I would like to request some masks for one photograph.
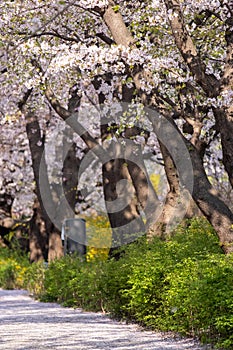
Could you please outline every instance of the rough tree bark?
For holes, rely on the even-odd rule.
[[[73,130],[67,127],[63,135],[62,148],[60,151],[62,154],[63,167],[62,170],[62,182],[63,194],[58,194],[58,200],[56,210],[56,216],[60,222],[61,226],[65,218],[75,218],[76,193],[77,195],[78,177],[79,168],[81,160],[77,158],[76,153],[76,145],[73,141]],[[63,255],[63,251],[61,239],[61,235],[59,230],[55,228],[50,235],[49,244],[49,262]],[[80,104],[80,97],[77,95],[75,87],[70,92],[71,96],[68,105],[68,109],[69,113],[74,113]],[[59,252],[62,251],[62,254],[57,255],[57,248],[60,247]]]
[[[32,261],[36,261],[44,259],[50,261],[55,258],[59,258],[63,255],[63,251],[60,234],[54,226],[52,221],[45,208],[40,189],[42,187],[47,196],[48,202],[50,207],[50,214],[55,212],[54,204],[50,187],[48,176],[47,166],[45,158],[45,134],[42,134],[36,113],[27,108],[27,102],[33,91],[33,89],[29,89],[18,104],[19,109],[24,113],[26,121],[26,131],[29,143],[30,152],[31,152],[32,165],[35,182],[35,192],[37,200],[34,206],[34,212],[30,226],[30,260]]]
[[[129,171],[129,163],[127,159],[125,159],[125,147],[119,142],[114,143],[113,140],[110,145],[107,145],[106,151],[110,154],[112,154],[112,159],[102,164],[103,189],[107,212],[112,230],[112,243],[113,247],[122,245],[133,240],[138,233],[140,234],[145,231],[144,224],[139,211],[139,201],[137,195],[138,191],[133,188],[132,181]],[[115,130],[113,125],[109,125],[108,120],[104,124],[104,116],[101,122],[101,134],[102,144],[104,148],[109,137],[115,136]],[[107,84],[111,84],[111,75],[104,75],[93,80],[93,85],[97,91],[98,90],[102,80]],[[106,99],[104,93],[98,93],[98,101],[101,109]],[[130,168],[134,168],[134,163],[132,163]]]
[[[107,149],[110,154],[113,153],[113,159],[107,162],[102,165],[103,183],[104,196],[109,219],[112,229],[113,239],[112,246],[120,246],[133,240],[137,234],[145,231],[144,223],[140,215],[138,202],[135,190],[132,184],[132,180],[128,168],[128,162],[124,158],[124,148],[118,143],[109,145],[111,146]],[[109,134],[108,125],[101,125],[101,134],[103,145]],[[112,145],[113,149],[111,149]]]
[[[43,217],[41,207],[38,198],[36,197],[33,207],[33,215],[30,221],[29,228],[29,241],[30,261],[33,262],[37,262],[43,260],[47,260],[48,256],[48,239],[47,232],[45,224],[45,221]]]
[[[34,207],[33,209],[34,213],[30,225],[29,241],[30,253],[30,261],[37,261],[47,259],[48,255],[48,227],[46,224],[46,215],[47,215],[43,206],[43,202],[40,194],[40,190],[39,175],[40,164],[45,167],[45,177],[47,173],[47,168],[45,163],[44,154],[44,141],[42,137],[40,127],[37,118],[33,113],[26,113],[26,129],[31,155],[32,161],[32,165],[36,186],[35,193],[38,200],[34,203]]]
[[[145,228],[148,229],[158,216],[160,212],[161,204],[151,182],[144,162],[142,150],[142,146],[131,142],[127,144],[125,151],[125,158],[127,163],[128,169],[135,191],[136,196],[138,201],[138,206],[145,216]],[[126,129],[125,134],[126,139],[130,138],[132,134],[132,129]]]
[[[221,109],[213,109],[214,114],[217,125],[217,128],[221,135],[222,148],[223,152],[223,163],[228,174],[230,183],[233,189],[233,125],[233,104],[229,104],[227,108]],[[229,2],[229,4],[232,8],[232,16],[226,20],[226,27],[225,38],[227,46],[225,66],[223,76],[221,81],[220,90],[228,95],[228,92],[232,90],[233,84],[233,4]]]
[[[36,221],[30,227],[35,229],[34,234],[31,231],[31,238],[34,244],[31,244],[31,260],[34,260],[34,256],[38,260],[42,259],[42,256],[50,262],[63,256],[63,250],[60,230],[55,226],[51,217],[59,216],[60,223],[67,217],[73,217],[76,200],[76,194],[78,178],[78,170],[80,161],[76,156],[75,143],[69,144],[68,151],[65,157],[62,170],[63,176],[63,182],[64,198],[59,198],[59,194],[57,194],[59,202],[55,203],[51,190],[48,177],[47,167],[45,159],[45,136],[42,135],[39,123],[35,114],[26,111],[26,127],[32,159],[32,163],[36,186],[36,193],[38,200],[32,220]],[[46,209],[49,205],[49,215],[46,211],[40,191],[40,186],[43,186],[43,190],[46,194],[47,198]],[[22,102],[18,105],[22,110],[26,109],[25,106],[27,100],[31,92],[30,90]],[[77,102],[74,97],[71,97],[69,107],[71,113],[72,109],[76,107]],[[45,228],[47,234],[46,238],[42,239],[45,235],[44,229],[40,231],[42,237],[39,236],[39,216],[41,220],[40,229]],[[62,205],[62,201],[68,201],[68,205]],[[62,149],[66,148],[64,144]],[[39,249],[36,253],[36,247]],[[32,253],[33,248],[35,252]],[[38,252],[41,250],[42,254]],[[62,210],[64,208],[67,210]]]
[[[38,200],[34,209],[34,214],[32,218],[31,226],[30,239],[33,243],[30,243],[30,261],[37,261],[43,259],[50,261],[63,256],[63,251],[60,233],[54,225],[45,208],[40,189],[42,185],[51,207],[55,206],[52,197],[48,176],[47,167],[45,159],[45,137],[42,135],[39,123],[34,112],[28,112],[26,115],[26,128],[32,160],[32,165],[36,186],[35,192]],[[53,212],[56,208],[52,208]],[[40,175],[40,174],[42,174],[42,179]]]
[[[159,200],[156,192],[150,180],[145,164],[143,157],[143,150],[142,145],[136,143],[131,140],[143,133],[146,143],[149,136],[149,132],[143,129],[136,125],[132,127],[126,127],[124,131],[124,137],[127,141],[127,146],[125,149],[125,158],[128,166],[128,170],[133,184],[135,189],[135,193],[138,201],[138,206],[145,216],[145,225],[146,231],[156,220],[156,219],[160,213],[161,204]],[[131,103],[134,98],[134,94],[135,90],[134,87],[129,87],[123,84],[122,89],[122,100],[124,104],[125,108]]]
[[[217,191],[213,188],[208,179],[199,153],[195,146],[183,136],[172,119],[168,118],[169,121],[176,131],[179,138],[179,142],[183,142],[189,152],[189,156],[192,163],[192,169],[183,169],[184,174],[179,174],[179,178],[186,176],[186,179],[190,175],[193,179],[193,190],[191,194],[198,207],[214,228],[219,238],[220,244],[223,250],[226,254],[233,252],[233,214],[225,203],[221,199]],[[159,124],[154,117],[151,120],[156,133],[158,132]],[[166,142],[166,147],[170,149],[173,147],[173,142],[171,138],[168,138]],[[177,157],[183,158],[182,153]]]
[[[164,167],[169,186],[169,190],[167,194],[161,214],[155,222],[149,227],[147,237],[148,235],[149,240],[154,236],[158,236],[162,238],[166,237],[169,231],[168,226],[172,219],[174,220],[174,211],[181,194],[180,191],[180,184],[178,174],[176,168],[172,159],[168,151],[163,143],[159,141],[161,151],[164,163]]]

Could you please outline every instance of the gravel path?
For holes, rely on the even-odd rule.
[[[205,349],[196,344],[193,340],[187,339],[183,340],[165,337],[161,334],[148,331],[141,331],[139,327],[135,325],[130,325],[112,320],[101,313],[84,312],[80,309],[64,308],[54,303],[41,303],[30,298],[27,291],[17,290],[12,291],[0,290],[0,350],[27,350],[31,349],[40,350],[50,349],[57,350],[69,350],[73,349],[84,350],[156,350],[182,350],[191,349],[196,350]]]

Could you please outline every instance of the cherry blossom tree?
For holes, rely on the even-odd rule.
[[[210,182],[206,172],[211,167],[213,148],[213,142],[220,141],[221,156],[216,160],[226,182],[232,186],[233,140],[230,136],[233,130],[232,113],[232,60],[233,36],[232,31],[233,1],[217,0],[210,3],[205,0],[186,1],[170,0],[132,1],[50,1],[48,5],[38,0],[28,0],[23,2],[16,0],[0,4],[1,20],[1,79],[5,79],[2,85],[1,110],[3,123],[7,121],[7,115],[17,114],[17,101],[21,99],[27,89],[33,88],[36,97],[35,102],[38,116],[43,119],[50,105],[59,116],[68,123],[92,151],[98,149],[99,143],[94,130],[84,128],[77,117],[84,103],[97,106],[102,102],[101,113],[111,110],[122,117],[117,125],[119,131],[112,137],[125,136],[127,131],[132,124],[143,124],[144,129],[153,131],[158,135],[165,124],[159,120],[161,115],[176,133],[178,141],[185,145],[194,171],[189,173],[185,168],[181,173],[178,164],[183,154],[175,155],[172,151],[176,145],[173,139],[174,133],[167,128],[167,139],[159,142],[169,186],[169,190],[162,215],[149,230],[150,234],[157,231],[158,223],[166,225],[175,219],[177,204],[185,198],[184,191],[189,190],[194,201],[213,226],[218,234],[223,250],[227,253],[232,251],[233,231],[232,233],[233,215],[230,209]],[[151,110],[139,115],[132,114],[131,121],[124,109],[118,110],[119,102],[125,102],[131,93],[130,104],[141,105]],[[132,179],[137,198],[135,208],[142,202],[139,189],[143,182],[136,182],[136,168],[132,164],[122,178]],[[73,99],[82,99],[81,103],[72,110],[68,107],[73,88]],[[184,187],[189,176],[193,178],[193,189]],[[134,219],[140,220],[140,212],[136,209]],[[100,120],[102,126],[108,124],[107,131],[112,121],[104,123]],[[104,153],[103,147],[97,157],[103,157]],[[143,114],[147,120],[147,125],[143,119]],[[152,194],[156,203],[156,193]],[[147,194],[150,187],[147,182]]]

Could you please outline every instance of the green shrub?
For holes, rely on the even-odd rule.
[[[27,269],[29,265],[28,257],[24,254],[18,250],[14,250],[14,251],[4,247],[0,249],[0,287],[7,289],[25,288],[25,277]]]
[[[79,258],[72,256],[68,255],[60,259],[54,261],[49,264],[49,268],[45,271],[44,282],[44,291],[41,297],[46,301],[56,301],[62,303],[68,303],[73,297],[71,292],[69,286],[70,281],[78,275],[80,270],[81,266]]]
[[[46,266],[44,262],[40,261],[41,262],[34,262],[29,266],[28,267],[25,273],[24,283],[25,287],[35,298],[40,297],[43,295],[44,291],[44,282]]]
[[[68,255],[63,258],[50,263],[49,268],[45,271],[44,282],[44,290],[40,297],[41,300],[46,301],[56,301],[66,306],[83,307],[83,308],[96,311],[101,309],[102,302],[98,284],[101,277],[101,268],[102,264],[101,262],[95,263],[88,263],[83,261],[78,257],[74,255]]]
[[[56,301],[68,306],[81,307],[87,310],[111,312],[115,317],[130,319],[156,330],[173,331],[188,335],[197,336],[204,342],[210,342],[224,349],[233,349],[233,255],[226,256],[222,253],[216,235],[208,223],[203,219],[193,219],[178,227],[167,241],[162,241],[156,238],[150,244],[144,237],[124,248],[118,261],[112,259],[107,261],[96,260],[87,262],[74,255],[64,257],[49,264],[48,269],[42,264],[34,264],[27,266],[23,284],[35,294],[45,301]],[[15,287],[17,279],[17,269],[14,264],[17,259],[5,260],[5,264],[1,265],[1,252],[0,254],[0,283],[5,287]]]
[[[82,265],[80,269],[78,274],[69,282],[68,287],[72,294],[75,306],[81,307],[87,310],[98,311],[103,310],[103,306],[102,293],[100,286],[100,282],[102,277],[103,270],[102,268],[103,264],[101,262],[91,263],[82,262]]]
[[[101,293],[102,301],[102,308],[107,312],[112,313],[115,317],[124,318],[129,316],[129,312],[124,308],[128,301],[128,297],[124,292],[128,284],[131,266],[129,264],[125,259],[120,259],[119,261],[111,260],[102,265],[102,273],[101,278],[99,281],[99,288]]]

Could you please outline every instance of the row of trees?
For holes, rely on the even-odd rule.
[[[10,130],[10,137],[13,141],[26,132],[28,143],[23,151],[29,146],[33,173],[29,172],[21,178],[21,187],[25,186],[23,179],[35,179],[35,199],[30,227],[31,237],[30,242],[31,260],[60,257],[62,253],[60,234],[61,225],[64,218],[74,216],[76,205],[82,200],[79,189],[81,178],[86,180],[85,190],[89,196],[94,188],[102,188],[105,208],[112,228],[112,247],[130,242],[143,232],[147,232],[149,238],[154,235],[164,236],[186,215],[203,214],[215,228],[225,254],[233,251],[233,217],[231,200],[233,181],[233,117],[232,113],[233,81],[233,1],[212,1],[196,0],[191,2],[172,0],[140,1],[51,1],[47,4],[40,0],[14,1],[0,4],[1,20],[0,52],[1,56],[1,125],[3,133]],[[162,164],[167,178],[168,190],[163,202],[150,181],[146,159]],[[3,195],[8,196],[14,186],[9,178],[2,181]],[[53,138],[58,127],[58,118],[64,122],[61,142]],[[51,157],[53,145],[56,153],[54,164]],[[6,173],[15,176],[16,169]],[[12,152],[20,151],[17,144]],[[17,168],[26,170],[25,164]],[[60,173],[54,170],[60,166]],[[6,161],[1,164],[6,168]]]

